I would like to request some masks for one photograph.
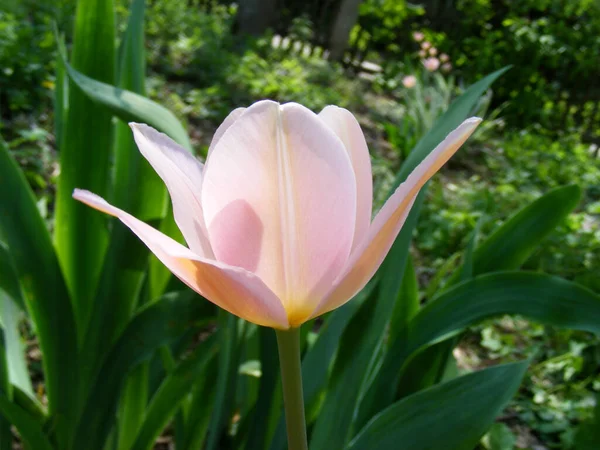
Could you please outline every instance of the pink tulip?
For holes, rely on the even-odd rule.
[[[431,72],[435,71],[439,68],[440,64],[440,62],[437,58],[433,57],[428,57],[430,58],[426,58],[423,62],[423,64],[426,69],[427,70]]]
[[[415,42],[421,42],[425,37],[425,35],[421,32],[416,31],[418,32],[413,32],[412,36]]]
[[[409,175],[372,220],[372,178],[369,152],[359,124],[349,111],[330,105],[317,115],[295,102],[282,105],[272,101],[260,101],[247,108],[234,110],[216,131],[204,165],[166,136],[145,125],[131,124],[138,147],[166,184],[172,199],[175,219],[188,245],[184,246],[90,192],[75,189],[74,198],[119,219],[134,232],[173,273],[192,289],[229,312],[254,323],[279,329],[288,329],[343,305],[365,286],[382,262],[399,232],[420,189],[466,140],[481,121],[477,118],[468,119],[454,131]]]
[[[416,76],[412,75],[408,75],[404,77],[403,76],[402,83],[405,88],[412,88],[417,84],[417,80]]]

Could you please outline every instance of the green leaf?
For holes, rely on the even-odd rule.
[[[187,331],[201,326],[204,315],[203,300],[190,291],[186,291],[168,295],[140,311],[131,321],[114,345],[101,368],[77,426],[73,448],[84,448],[88,450],[101,450],[113,425],[121,391],[128,374],[140,364],[150,359],[156,349],[173,341]]]
[[[489,450],[512,450],[515,448],[516,438],[508,426],[503,423],[495,423],[484,438],[484,442],[487,441]]]
[[[472,450],[506,404],[516,392],[527,367],[527,361],[501,365],[460,377],[419,392],[403,399],[375,416],[350,444],[347,450],[402,450],[428,450],[442,448],[457,450]]]
[[[7,248],[0,242],[0,317],[4,334],[6,349],[6,356],[10,383],[17,386],[33,398],[34,396],[32,386],[25,358],[25,350],[19,330],[19,322],[22,316],[22,313],[19,307],[24,307],[24,302],[17,273]]]
[[[218,368],[217,360],[213,359],[209,365],[203,378],[197,382],[191,395],[189,408],[189,412],[186,418],[185,429],[185,434],[182,440],[184,441],[182,445],[177,441],[177,448],[182,448],[182,450],[195,450],[202,448],[207,434],[216,395],[214,387],[216,384]]]
[[[509,68],[504,68],[485,77],[468,88],[460,97],[453,101],[446,112],[436,120],[431,130],[423,137],[419,141],[415,147],[408,156],[396,177],[392,191],[404,181],[408,176],[446,136],[463,122],[472,111],[481,96],[497,78],[501,76]],[[387,267],[392,268],[380,279],[385,284],[383,289],[385,294],[397,298],[401,284],[401,278],[397,273],[404,273],[404,264],[402,258],[406,259],[408,248],[413,229],[405,243],[400,243],[402,232],[392,247],[380,272]],[[388,404],[384,399],[388,380],[381,380],[379,375],[378,379],[372,383],[365,397],[365,401],[356,420],[356,425],[361,426],[376,412]],[[396,254],[400,256],[401,264],[387,263],[387,260],[396,261]],[[424,188],[419,195],[423,195]],[[423,200],[418,198],[417,202]]]
[[[448,109],[442,116],[437,119],[429,132],[421,139],[410,153],[396,177],[394,185],[397,186],[404,181],[408,176],[425,158],[435,147],[439,143],[452,131],[458,127],[471,113],[482,95],[494,81],[507,71],[511,67],[505,67],[487,76],[470,86],[462,95],[452,102]]]
[[[262,450],[266,448],[269,420],[267,419],[276,413],[273,409],[273,400],[275,396],[275,390],[278,386],[279,370],[278,352],[276,338],[274,330],[263,327],[259,327],[258,331],[259,335],[261,367],[261,373],[259,391],[257,401],[252,416],[248,439],[245,446],[245,450]]]
[[[404,370],[401,380],[398,382],[399,388],[397,395],[400,398],[431,386],[441,381],[445,374],[449,373],[448,370],[449,366],[456,365],[452,351],[460,337],[456,336],[451,339],[430,346],[413,357]],[[465,281],[473,277],[473,257],[482,221],[481,218],[477,223],[470,239],[464,255],[462,268],[458,272],[462,281]]]
[[[142,426],[131,450],[152,450],[155,441],[175,413],[182,401],[196,381],[201,377],[207,365],[216,354],[217,349],[216,340],[213,336],[200,344],[191,355],[178,364],[174,371],[165,378],[153,396],[146,413]]]
[[[375,298],[363,305],[345,330],[339,345],[340,353],[336,359],[333,372],[324,405],[318,416],[311,438],[311,449],[315,450],[344,447],[351,437],[353,423],[363,391],[368,384],[372,369],[376,364],[385,335],[385,331],[392,314],[401,283],[401,279],[398,275],[404,273],[410,241],[415,227],[424,195],[422,190],[407,218],[393,246],[376,275],[378,282]],[[332,435],[331,430],[337,430]]]
[[[22,172],[16,163],[10,156],[4,143],[0,138],[0,177],[2,184],[0,191],[0,233],[8,248],[25,294],[25,302],[29,315],[34,322],[41,350],[44,357],[42,361],[48,402],[49,414],[55,418],[54,426],[61,439],[66,440],[69,427],[77,416],[77,398],[73,393],[78,387],[77,340],[73,313],[66,286],[45,224],[37,209],[35,198]]]
[[[0,394],[6,397],[8,401],[12,401],[12,387],[10,380],[7,353],[5,335],[4,330],[0,330]],[[0,413],[0,450],[12,450],[12,435],[10,422]]]
[[[581,191],[577,185],[570,185],[552,190],[536,200],[511,217],[477,248],[475,246],[481,221],[478,222],[465,254],[462,267],[453,274],[446,286],[451,286],[460,280],[464,281],[476,275],[494,271],[517,269],[524,263],[540,244],[572,211],[580,201]],[[423,351],[413,359],[405,370],[405,375],[397,382],[400,387],[399,395],[403,396],[438,382],[445,371],[446,364],[453,358],[452,351],[455,346],[457,337],[452,340],[442,342]]]
[[[68,74],[71,80],[93,101],[108,108],[114,115],[126,122],[134,121],[147,124],[169,136],[183,147],[191,151],[192,147],[187,134],[183,126],[172,112],[159,104],[131,91],[118,88],[85,75],[63,60]]]
[[[390,340],[392,340],[403,327],[418,313],[420,306],[418,282],[417,277],[412,259],[409,254],[402,279],[402,281],[392,315],[390,323]]]
[[[37,399],[36,397],[32,397],[17,386],[13,385],[12,388],[12,393],[13,395],[12,402],[22,409],[30,415],[40,422],[45,422],[48,418],[46,409],[44,407]]]
[[[578,204],[581,194],[580,188],[574,184],[552,190],[530,204],[509,219],[479,246],[472,255],[472,267],[475,275],[488,271],[497,271],[518,268],[530,255],[540,243]],[[406,377],[392,383],[392,378],[396,377],[404,361],[397,358],[397,351],[392,350],[386,354],[378,379],[371,388],[368,402],[381,401],[379,409],[386,404],[383,397],[391,401],[389,386],[402,386],[400,395],[408,394],[439,380],[438,374],[442,372],[442,368],[436,368],[433,373],[423,374],[424,370],[437,367],[445,362],[452,347],[452,343],[440,344],[437,350],[431,347],[415,357],[410,363],[415,368],[406,368]],[[461,278],[462,268],[450,278],[447,285],[453,285]],[[405,345],[400,335],[392,344],[392,348],[399,348]],[[364,406],[366,415],[370,417],[378,408]]]
[[[60,157],[61,172],[57,185],[55,219],[55,242],[58,255],[71,295],[79,338],[82,338],[91,316],[95,292],[100,276],[102,263],[108,242],[107,219],[71,197],[75,188],[87,189],[105,197],[109,186],[109,167],[112,145],[112,129],[111,114],[105,107],[93,103],[72,82],[69,86],[68,106],[61,138]],[[72,66],[82,73],[108,83],[114,83],[115,61],[115,26],[113,0],[78,0],[72,54]]]
[[[105,262],[102,282],[110,286],[111,290],[102,290],[95,300],[100,310],[94,316],[104,319],[97,321],[98,332],[90,336],[90,353],[94,355],[105,354],[139,305],[145,302],[141,297],[143,284],[148,269],[149,251],[130,230],[120,224],[112,228],[111,243]],[[140,219],[155,225],[163,218],[167,210],[167,198],[165,185],[137,148],[130,128],[125,122],[117,121],[115,131],[115,153],[113,203]],[[131,5],[127,26],[119,50],[118,86],[141,95],[145,92],[145,63],[144,28],[145,0],[135,0]],[[132,371],[124,389],[118,417],[118,450],[129,450],[133,444],[143,421],[148,401],[148,388],[149,370],[147,364],[143,364]]]
[[[473,259],[473,274],[477,275],[500,270],[512,270],[520,267],[540,244],[577,206],[581,199],[582,192],[580,187],[576,185],[570,185],[551,190],[524,208],[509,219],[479,246],[475,252]]]
[[[4,417],[17,429],[23,441],[30,449],[41,450],[54,450],[49,439],[43,431],[43,423],[39,422],[36,418],[30,415],[24,410],[10,401],[5,395],[0,394],[0,414]]]
[[[409,324],[405,332],[404,339],[398,339],[392,344],[384,365],[381,370],[382,378],[389,381],[384,398],[393,399],[398,382],[402,374],[401,370],[407,360],[416,352],[429,345],[437,343],[454,336],[466,328],[484,319],[501,314],[518,314],[545,324],[596,333],[600,333],[600,296],[579,285],[560,278],[544,274],[525,272],[500,272],[477,277],[467,282],[462,283],[443,293],[437,298],[426,304]]]
[[[400,274],[404,275],[409,255],[410,242],[426,195],[427,184],[418,195],[405,223],[378,272],[381,276],[378,280],[377,304],[387,305],[380,309],[380,317],[378,323],[374,323],[371,333],[379,333],[379,341],[376,345],[373,341],[371,349],[365,346],[363,350],[365,359],[377,349],[383,350],[382,341],[386,336],[386,327],[393,317],[396,306],[402,287],[402,278]],[[363,371],[362,388],[367,389],[362,406],[357,386],[355,393],[350,395],[354,403],[352,407],[353,414],[347,416],[346,420],[352,420],[347,425],[348,440],[354,426],[360,427],[371,417],[364,414],[369,412],[373,409],[379,410],[372,402],[378,399],[369,392],[375,387],[371,382],[371,377],[375,375],[380,362],[379,354],[377,359],[373,358],[371,362],[374,372],[369,367],[365,366],[350,369],[359,372]],[[359,323],[358,328],[354,333],[362,333]],[[360,363],[357,361],[350,364]],[[354,361],[353,356],[349,356]]]
[[[232,403],[234,398],[235,382],[239,363],[238,356],[238,318],[223,310],[219,310],[219,366],[217,383],[215,387],[216,395],[212,417],[209,427],[205,450],[213,450],[218,448],[222,430],[227,426],[229,414],[233,407]]]

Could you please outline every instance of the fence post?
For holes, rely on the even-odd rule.
[[[342,0],[339,5],[339,8],[335,16],[329,40],[330,59],[338,61],[342,60],[349,41],[350,33],[353,27],[357,22],[359,11],[359,7],[362,0]]]
[[[237,30],[240,34],[261,35],[271,26],[273,25],[276,15],[277,0],[239,0],[239,5],[236,20],[237,26]]]

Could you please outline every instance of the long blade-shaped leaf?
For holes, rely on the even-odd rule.
[[[4,330],[0,330],[0,395],[5,396],[8,401],[12,401],[12,386],[10,381],[6,343]],[[10,422],[0,413],[0,450],[12,450],[12,435]]]
[[[191,144],[188,136],[183,126],[171,111],[157,103],[131,91],[118,88],[85,75],[64,61],[70,79],[93,101],[110,109],[114,115],[126,122],[134,121],[147,124],[168,135],[174,140],[185,148],[191,151]]]
[[[10,401],[5,395],[0,394],[0,414],[15,426],[28,448],[38,450],[53,450],[50,440],[43,430],[43,424],[18,406]]]
[[[273,399],[275,396],[275,390],[278,385],[277,381],[279,376],[279,367],[277,355],[277,345],[275,334],[272,330],[261,327],[258,330],[259,335],[261,366],[261,373],[258,397],[251,420],[249,435],[245,448],[247,450],[263,450],[266,446],[269,422],[268,418],[276,413],[273,409]]]
[[[474,250],[477,227],[466,252],[463,265],[448,282],[447,286],[469,279],[474,275],[495,271],[516,269],[520,267],[539,246],[544,239],[567,217],[580,201],[581,190],[576,184],[554,189],[536,200],[510,218],[479,246]],[[398,383],[401,397],[438,382],[443,373],[447,361],[451,358],[455,342],[450,340],[428,348],[413,359],[405,370],[405,374]]]
[[[541,323],[596,333],[600,333],[600,296],[577,284],[550,275],[526,272],[500,272],[481,276],[456,286],[425,305],[410,323],[405,332],[403,339],[397,339],[392,345],[380,373],[382,379],[389,380],[389,384],[374,392],[382,396],[382,403],[393,401],[399,380],[402,374],[401,370],[412,354],[425,347],[440,342],[457,334],[469,326],[489,317],[504,314],[518,314]]]
[[[60,159],[61,174],[57,185],[55,224],[55,241],[60,262],[72,296],[79,337],[83,336],[91,315],[95,289],[97,285],[108,240],[107,219],[71,198],[74,188],[84,188],[103,196],[108,193],[109,168],[112,125],[110,112],[105,107],[92,103],[73,82],[69,86],[68,108],[61,138]],[[112,84],[115,73],[115,32],[113,0],[78,0],[72,56],[72,65],[84,74]]]
[[[453,101],[446,112],[436,120],[432,128],[425,136],[420,139],[403,164],[394,182],[394,187],[400,185],[417,166],[434,149],[436,144],[442,141],[448,134],[462,123],[471,112],[481,96],[497,78],[501,76],[509,68],[505,68],[491,74],[469,87],[460,97]],[[384,295],[392,296],[397,299],[402,283],[402,275],[405,269],[404,262],[407,258],[410,239],[402,243],[403,238],[401,233],[394,243],[381,269],[389,268],[387,275],[382,278]],[[376,412],[389,404],[382,400],[383,396],[372,391],[385,388],[385,381],[372,383],[365,397],[366,402],[362,407],[361,413],[357,418],[357,423],[359,427]],[[394,265],[396,260],[402,264]],[[418,201],[423,201],[421,197]],[[423,192],[419,195],[424,196]]]
[[[208,430],[213,409],[215,397],[215,392],[214,387],[216,383],[218,368],[218,361],[213,359],[206,370],[203,378],[196,384],[195,388],[191,394],[189,409],[189,413],[186,418],[185,428],[183,442],[177,441],[177,448],[184,450],[195,450],[203,447]]]
[[[466,327],[490,316],[501,314],[518,314],[542,323],[596,333],[600,333],[600,296],[578,284],[557,277],[539,273],[525,272],[499,272],[477,277],[472,280],[456,286],[422,308],[420,312],[409,325],[408,332],[410,347],[424,343],[438,342],[459,332]]]
[[[527,361],[517,363],[502,365],[472,373],[414,394],[398,402],[375,416],[350,444],[349,450],[428,450],[440,448],[456,450],[470,450],[474,448],[481,437],[492,424],[495,418],[517,390],[527,367]]]
[[[184,397],[188,394],[194,383],[202,374],[206,366],[215,355],[217,350],[216,339],[211,337],[196,347],[193,353],[178,365],[164,380],[154,395],[148,407],[145,419],[139,433],[131,450],[151,450],[155,441],[176,411]]]
[[[25,351],[19,330],[19,323],[22,313],[18,305],[24,306],[24,302],[17,273],[8,250],[4,245],[0,243],[0,318],[4,332],[9,379],[10,383],[17,386],[29,395],[34,396],[30,377],[28,372],[27,363],[25,359]]]
[[[576,185],[570,185],[551,190],[515,214],[500,227],[477,248],[473,256],[473,274],[477,275],[500,270],[511,270],[519,268],[531,255],[541,243],[577,206],[581,199],[582,192],[580,187]]]
[[[452,352],[460,336],[456,336],[452,338],[434,345],[430,346],[413,357],[404,370],[403,375],[398,384],[398,397],[403,397],[424,389],[440,382],[450,364],[455,362]],[[470,239],[464,255],[462,267],[457,273],[460,273],[460,281],[467,281],[473,277],[473,259],[482,218],[477,223]]]
[[[49,413],[56,418],[55,428],[60,440],[68,440],[69,426],[77,415],[76,396],[72,394],[77,388],[78,379],[77,350],[77,338],[73,313],[67,290],[48,231],[35,203],[35,198],[22,172],[16,163],[10,156],[4,143],[0,138],[0,177],[2,184],[0,191],[0,233],[9,250],[25,294],[25,302],[30,316],[34,322],[43,356],[42,361],[48,398]]]
[[[487,75],[487,76],[470,86],[462,95],[452,102],[447,111],[437,119],[429,132],[420,140],[404,162],[395,180],[395,187],[404,181],[408,176],[427,155],[432,151],[436,144],[442,141],[448,134],[459,126],[471,113],[480,98],[494,81],[507,71],[509,66]]]
[[[219,440],[223,429],[226,425],[229,414],[232,408],[232,402],[234,398],[235,381],[239,364],[237,346],[238,348],[238,318],[223,310],[219,310],[219,341],[220,345],[219,360],[219,373],[217,383],[215,387],[216,396],[213,414],[209,427],[206,445],[206,450],[212,450],[218,448]]]
[[[419,300],[418,281],[414,266],[412,259],[409,255],[404,273],[402,277],[402,282],[390,323],[390,340],[394,339],[399,331],[418,313],[420,306]]]
[[[142,362],[149,360],[156,349],[173,341],[192,328],[198,326],[204,311],[201,298],[187,291],[169,295],[142,310],[134,317],[115,344],[99,372],[78,424],[73,448],[84,448],[88,450],[102,450],[115,419],[115,415],[123,385],[129,373]]]
[[[416,201],[396,241],[377,274],[378,282],[376,301],[371,305],[366,305],[361,308],[371,309],[370,314],[358,313],[344,332],[340,345],[340,353],[335,361],[334,371],[325,402],[317,420],[311,439],[311,448],[315,450],[332,448],[343,448],[351,437],[353,419],[371,371],[372,366],[376,360],[374,356],[382,344],[385,334],[385,330],[394,309],[394,305],[401,282],[398,275],[404,273],[410,241],[420,210],[424,193],[420,192],[420,200]],[[337,430],[333,435],[330,430]]]
[[[497,271],[518,268],[539,245],[542,240],[575,208],[579,201],[581,192],[579,187],[573,185],[555,189],[536,200],[508,220],[480,245],[473,254],[473,274],[481,274],[483,269],[487,271]],[[396,351],[390,351],[386,355],[376,382],[371,386],[361,415],[363,422],[385,406],[387,397],[387,404],[394,399],[390,395],[390,388],[404,361],[398,359]],[[421,368],[436,365],[446,359],[433,349],[428,349],[426,354],[420,355],[413,363]],[[399,348],[405,345],[402,334],[392,343],[392,347]],[[423,375],[418,383],[433,383],[437,378]],[[460,278],[462,268],[449,280],[448,284],[455,284]],[[404,383],[405,392],[412,392],[410,384]],[[441,346],[438,351],[445,353],[449,351],[447,346]],[[373,405],[375,401],[380,402],[378,407]]]

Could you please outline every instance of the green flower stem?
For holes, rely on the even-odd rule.
[[[308,448],[305,418],[300,353],[300,328],[293,328],[284,331],[275,329],[277,338],[282,380],[288,440],[288,450],[307,450]]]

